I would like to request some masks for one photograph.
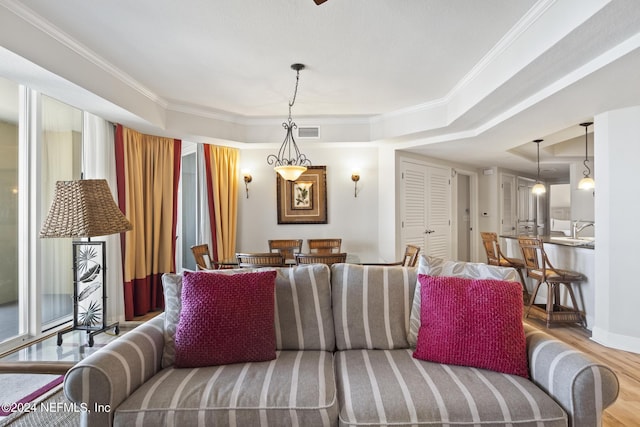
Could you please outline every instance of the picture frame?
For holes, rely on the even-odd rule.
[[[310,166],[295,182],[285,180],[278,174],[276,174],[277,186],[277,210],[278,224],[328,224],[327,209],[326,166]]]

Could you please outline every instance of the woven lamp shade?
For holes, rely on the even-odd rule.
[[[40,237],[45,238],[63,237],[70,238],[79,238],[101,236],[113,234],[131,230],[132,226],[115,203],[106,180],[102,179],[86,179],[88,180],[60,181],[56,182],[54,200],[40,232]]]

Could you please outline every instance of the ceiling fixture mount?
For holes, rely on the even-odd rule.
[[[267,164],[274,165],[274,169],[284,179],[290,181],[294,181],[299,178],[301,174],[307,170],[307,166],[311,166],[311,161],[305,155],[301,153],[295,141],[292,130],[298,127],[292,119],[291,111],[296,99],[298,87],[300,71],[306,67],[302,64],[296,63],[291,65],[291,68],[296,71],[296,81],[295,88],[292,100],[288,103],[289,107],[289,111],[288,120],[282,124],[286,131],[285,138],[277,154],[267,156]]]
[[[532,141],[537,144],[537,176],[536,183],[532,188],[532,192],[537,195],[543,194],[546,193],[546,189],[545,185],[540,182],[540,154],[539,156],[540,148],[540,143],[544,140],[540,139],[539,139]]]
[[[313,1],[317,4],[315,5],[319,5],[325,2],[327,0],[315,0]]]
[[[585,159],[583,163],[586,169],[583,173],[584,177],[579,181],[578,187],[579,189],[590,190],[594,188],[595,184],[594,179],[590,177],[591,170],[588,165],[588,127],[594,123],[592,122],[585,122],[579,124],[585,128]]]

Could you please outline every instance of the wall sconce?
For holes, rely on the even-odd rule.
[[[251,181],[252,183],[252,176],[248,170],[245,170],[242,172],[245,185],[246,196],[247,200],[249,198],[248,185]]]
[[[354,171],[351,176],[351,179],[354,183],[354,197],[357,197],[357,184],[360,179],[360,175],[359,172],[355,171]]]

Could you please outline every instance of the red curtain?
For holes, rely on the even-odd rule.
[[[126,232],[122,240],[125,318],[130,321],[135,317],[164,307],[161,278],[164,273],[175,272],[176,225],[177,221],[177,199],[181,160],[181,140],[142,134],[117,124],[115,139],[116,153],[116,168],[118,183],[119,205],[133,226],[133,230]]]
[[[209,218],[212,242],[214,242],[211,249],[211,255],[214,261],[220,261],[220,257],[218,251],[218,245],[215,243],[218,239],[216,227],[216,221],[214,203],[214,192],[213,175],[214,167],[211,162],[211,153],[206,144],[205,143],[204,149],[206,184]]]

